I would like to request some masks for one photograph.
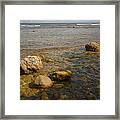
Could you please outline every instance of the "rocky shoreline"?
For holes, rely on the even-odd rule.
[[[82,100],[84,99],[89,100],[93,100],[100,99],[100,73],[99,48],[99,44],[95,43],[89,43],[88,45],[87,43],[88,48],[86,48],[86,45],[83,47],[79,47],[77,46],[72,48],[56,49],[57,50],[52,49],[51,51],[47,49],[42,50],[44,51],[38,50],[21,50],[21,62],[20,69],[21,67],[20,86],[20,99],[23,100]]]

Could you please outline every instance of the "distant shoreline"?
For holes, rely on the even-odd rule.
[[[30,28],[30,27],[35,28],[33,27],[38,28],[74,28],[87,27],[100,27],[100,23],[68,23],[70,24],[66,23],[20,23],[20,27],[27,28],[27,27]]]
[[[46,28],[44,29],[51,28],[93,28],[97,27],[100,28],[100,26],[98,25],[88,25],[74,26],[59,26],[57,27],[53,26],[55,27],[51,26],[44,27],[42,26],[43,27],[39,26],[35,26],[31,25],[29,26],[21,26],[21,28],[40,28],[38,29],[43,28],[41,29]]]

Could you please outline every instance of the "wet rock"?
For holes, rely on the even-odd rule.
[[[46,59],[45,62],[49,63],[53,63],[55,61],[51,59]]]
[[[41,95],[41,99],[44,100],[48,100],[49,99],[47,93],[46,92],[42,92]]]
[[[30,83],[29,84],[29,88],[30,88],[34,89],[33,88],[35,89],[39,89],[40,87],[40,85],[38,84],[34,84],[36,83],[32,82]]]
[[[87,95],[87,99],[90,100],[96,100],[97,99],[95,95],[91,93]]]
[[[60,94],[58,93],[54,93],[52,97],[53,100],[57,100],[60,99]]]
[[[60,99],[63,100],[67,100],[68,99],[67,95],[60,95]]]
[[[68,70],[64,71],[56,71],[52,73],[51,72],[49,76],[52,80],[59,81],[66,80],[70,80],[72,75],[72,72]]]
[[[43,69],[43,65],[41,60],[42,58],[38,56],[29,56],[27,57],[22,59],[20,63],[20,74],[27,74],[39,71],[42,67]]]
[[[99,52],[100,50],[100,45],[98,43],[94,42],[90,42],[90,43],[85,45],[86,51],[88,51]]]
[[[41,75],[40,75],[35,79],[34,84],[35,84],[43,88],[48,88],[52,86],[53,84],[53,83],[49,77]]]
[[[65,86],[62,84],[54,84],[54,86],[52,87],[57,88],[61,88]]]

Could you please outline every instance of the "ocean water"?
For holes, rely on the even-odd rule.
[[[21,52],[20,50],[21,59],[29,55],[37,55],[44,56],[43,64],[44,66],[44,72],[48,74],[53,71],[64,70],[68,70],[72,71],[73,74],[71,80],[69,81],[56,82],[51,88],[47,89],[40,89],[34,90],[34,88],[29,88],[29,86],[27,80],[29,75],[25,75],[21,76],[21,99],[38,99],[36,100],[46,99],[46,95],[49,100],[58,99],[77,100],[88,99],[86,100],[96,99],[100,99],[100,53],[88,52],[86,52],[85,47],[86,44],[90,42],[95,42],[100,43],[100,27],[98,24],[94,25],[88,24],[83,25],[79,24],[80,25],[72,24],[43,24],[41,25],[34,25],[28,26],[30,25],[25,25],[21,26],[20,31],[20,44]],[[26,82],[26,87],[22,84]],[[51,62],[46,62],[50,60]],[[23,94],[26,92],[28,94]]]
[[[100,38],[100,28],[97,24],[97,26],[91,25],[85,25],[79,26],[71,24],[60,25],[56,24],[52,25],[48,25],[44,24],[46,25],[42,25],[39,27],[35,27],[35,25],[32,25],[32,27],[27,27],[30,25],[22,27],[21,26],[20,44],[21,46],[19,47],[24,48],[32,49],[36,48],[38,49],[45,48],[62,47],[72,46],[83,45],[87,43],[92,41],[96,41],[99,42]]]

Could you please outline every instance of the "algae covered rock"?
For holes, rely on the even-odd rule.
[[[90,43],[85,45],[86,51],[99,52],[100,50],[100,45],[96,42],[90,42]]]
[[[27,74],[39,71],[42,67],[43,69],[43,65],[41,60],[42,58],[38,56],[28,56],[24,58],[20,61],[20,74]]]
[[[49,74],[49,76],[52,80],[56,81],[69,80],[71,79],[72,73],[70,70],[65,70],[67,71],[56,71],[52,73]]]

